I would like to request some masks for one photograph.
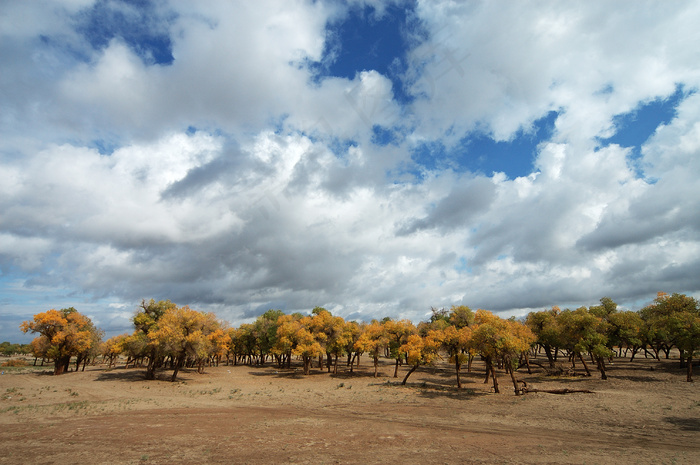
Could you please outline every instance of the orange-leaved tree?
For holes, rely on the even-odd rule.
[[[88,317],[80,313],[75,308],[72,307],[58,310],[53,309],[34,315],[33,320],[25,321],[19,326],[24,333],[30,332],[41,335],[31,341],[35,356],[48,358],[54,361],[54,374],[59,375],[67,371],[71,357],[87,353],[95,344],[99,344],[100,334]]]
[[[100,349],[103,360],[108,360],[108,368],[110,368],[114,365],[115,361],[124,351],[124,341],[128,339],[130,334],[126,333],[124,334],[112,337],[105,341],[100,345]]]
[[[195,311],[185,306],[168,309],[159,319],[157,329],[150,332],[148,336],[152,343],[156,345],[159,351],[173,358],[174,371],[170,381],[175,381],[179,371],[183,366],[188,357],[192,358],[198,366],[198,371],[202,372],[203,360],[207,360],[209,356],[213,355],[215,348],[209,336],[215,333],[221,327],[214,314]]]
[[[476,311],[475,321],[477,325],[473,331],[471,342],[473,346],[484,358],[487,368],[487,374],[485,382],[488,382],[489,374],[493,379],[493,385],[495,394],[499,392],[498,382],[494,364],[502,362],[507,372],[511,375],[516,395],[520,393],[514,374],[515,365],[520,355],[529,349],[536,339],[534,334],[525,326],[517,321],[505,320],[485,310]]]
[[[395,320],[387,319],[383,324],[388,340],[388,345],[390,357],[396,360],[395,361],[394,379],[398,377],[398,369],[402,359],[406,354],[400,350],[401,346],[405,343],[410,335],[416,334],[417,330],[410,320]]]
[[[380,354],[388,344],[389,340],[388,336],[385,330],[385,326],[374,319],[371,323],[365,326],[359,338],[355,344],[355,351],[366,352],[373,358],[374,368],[374,377],[378,377],[378,362]]]
[[[407,362],[411,367],[402,381],[402,385],[405,385],[409,377],[419,366],[432,364],[439,356],[439,352],[442,342],[442,331],[438,330],[429,330],[426,336],[421,336],[418,334],[412,334],[407,337],[405,342],[398,350],[405,355]]]
[[[290,367],[291,359],[291,355],[302,356],[304,374],[309,375],[311,366],[311,360],[315,357],[323,354],[323,348],[310,329],[311,323],[311,318],[298,315],[283,315],[278,318],[277,340],[273,351],[278,354],[286,356]]]
[[[156,368],[160,367],[164,358],[164,354],[158,350],[161,348],[155,338],[151,338],[150,335],[158,330],[159,321],[167,311],[177,308],[176,305],[168,300],[162,300],[157,302],[153,299],[147,302],[142,300],[139,311],[137,311],[133,318],[135,329],[132,339],[128,342],[134,350],[129,356],[136,358],[148,357],[148,362],[145,379],[155,379],[155,374]],[[140,353],[135,349],[141,349]]]
[[[339,356],[345,353],[351,335],[347,330],[347,325],[342,317],[334,316],[327,310],[321,307],[317,307],[312,310],[312,314],[309,318],[308,328],[325,350],[326,356],[326,366],[329,373],[331,370],[332,359],[334,366],[334,373],[337,373],[337,366]]]
[[[366,323],[358,323],[355,321],[350,321],[345,323],[344,334],[344,339],[346,343],[345,351],[347,355],[347,364],[350,368],[350,372],[353,373],[353,367],[356,363],[359,368],[360,356],[363,352],[362,350],[358,349],[356,345],[364,330]]]
[[[462,387],[461,383],[460,372],[461,367],[464,362],[468,362],[472,356],[470,353],[470,348],[472,328],[467,326],[460,328],[450,325],[442,331],[442,344],[450,358],[450,362],[454,363],[458,390]]]

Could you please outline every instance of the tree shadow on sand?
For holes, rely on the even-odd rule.
[[[308,375],[304,375],[302,367],[282,368],[275,367],[271,365],[266,366],[248,366],[249,370],[248,374],[259,377],[267,377],[291,379],[301,379],[305,377],[328,376],[332,378],[339,379],[374,378],[374,368],[369,369],[355,368],[352,373],[345,366],[336,373],[331,372],[329,373],[325,367],[322,369],[313,367]],[[387,376],[380,373],[378,377],[383,377]]]
[[[678,427],[683,430],[687,431],[691,431],[700,432],[700,418],[690,418],[670,417],[666,417],[664,420]]]
[[[145,374],[145,369],[138,369],[140,368],[130,369],[118,368],[116,369],[106,370],[98,374],[95,379],[97,381],[110,381],[133,382],[137,382],[146,381]],[[157,371],[155,380],[150,381],[166,381],[170,382],[172,377],[172,371],[163,371],[158,373]],[[180,369],[176,382],[181,382],[190,380],[191,379],[183,375],[189,374],[189,369]],[[193,373],[197,373],[195,369]]]
[[[402,385],[400,380],[393,379],[394,381],[388,380],[384,382],[380,382],[370,385],[383,387],[391,389],[410,389],[417,392],[421,397],[429,399],[443,399],[470,400],[485,396],[490,393],[482,391],[469,386],[463,386],[460,390],[453,384],[448,384],[436,383],[434,380],[426,381],[418,379],[414,382],[407,382],[406,385]]]

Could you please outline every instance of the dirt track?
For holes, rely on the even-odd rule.
[[[156,381],[143,381],[143,369],[106,369],[98,367],[57,377],[35,372],[20,373],[7,371],[0,379],[0,464],[31,463],[159,463],[557,463],[616,464],[637,463],[700,464],[700,386],[686,382],[677,362],[642,360],[632,364],[618,361],[610,368],[608,381],[592,378],[547,378],[540,373],[519,375],[535,387],[590,389],[596,393],[560,395],[533,393],[517,398],[503,376],[501,394],[494,394],[483,382],[482,367],[477,364],[473,373],[464,373],[465,389],[456,391],[453,372],[446,365],[415,372],[405,388],[389,377],[373,378],[369,370],[332,376],[317,369],[309,377],[271,367],[257,368],[245,366],[209,368],[203,375],[185,371],[180,382]]]

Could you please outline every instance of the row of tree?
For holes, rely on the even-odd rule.
[[[11,343],[7,341],[3,341],[0,345],[0,354],[6,356],[21,355],[25,355],[32,354],[32,348],[30,344]]]
[[[590,354],[605,380],[605,360],[612,357],[616,348],[619,356],[631,354],[630,361],[641,351],[646,355],[659,359],[661,353],[668,359],[672,349],[676,348],[680,353],[680,363],[687,368],[687,381],[692,382],[692,359],[700,348],[700,308],[696,299],[682,294],[668,294],[660,292],[652,303],[638,311],[618,311],[616,303],[607,297],[600,299],[601,305],[561,311],[558,307],[528,314],[525,322],[537,336],[537,345],[543,349],[548,359],[550,367],[554,367],[559,349],[563,349],[574,362],[578,357],[587,373],[590,373],[583,355]]]
[[[458,388],[461,387],[460,371],[464,363],[470,371],[474,356],[480,356],[486,366],[486,382],[493,379],[494,391],[498,392],[497,367],[510,375],[516,393],[521,392],[514,372],[521,367],[530,368],[530,356],[543,350],[552,370],[557,364],[557,357],[564,356],[573,369],[579,360],[586,374],[591,375],[585,358],[592,361],[606,380],[606,361],[616,354],[631,353],[632,358],[642,350],[646,356],[668,355],[673,347],[677,348],[687,368],[687,380],[692,382],[692,360],[700,345],[700,309],[696,300],[684,295],[659,293],[653,303],[638,312],[620,311],[610,298],[602,298],[601,305],[561,311],[558,307],[529,314],[524,322],[501,318],[485,310],[473,311],[465,306],[455,306],[450,309],[434,310],[431,319],[416,326],[408,320],[385,319],[368,323],[345,320],[320,307],[315,308],[310,315],[286,314],[278,310],[269,310],[252,322],[232,329],[214,315],[178,306],[169,301],[143,301],[133,318],[135,332],[114,337],[100,344],[101,333],[88,318],[73,309],[53,310],[35,315],[33,321],[24,322],[20,329],[41,334],[32,343],[34,355],[54,359],[56,375],[66,371],[72,355],[77,358],[76,368],[100,354],[112,365],[120,355],[127,356],[127,365],[146,365],[146,379],[154,379],[158,368],[173,369],[171,380],[175,380],[181,367],[197,367],[200,372],[210,363],[245,363],[261,365],[270,362],[290,369],[293,356],[301,360],[304,373],[308,374],[316,358],[320,369],[325,364],[328,371],[337,372],[340,357],[347,357],[347,365],[352,371],[362,353],[372,357],[376,377],[379,358],[384,355],[395,360],[394,377],[398,377],[399,365],[409,366],[402,383],[419,367],[446,356],[454,366]]]

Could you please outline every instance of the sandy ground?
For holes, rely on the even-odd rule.
[[[337,376],[315,368],[310,376],[274,367],[224,366],[207,368],[204,375],[186,369],[176,383],[167,382],[169,372],[160,373],[157,381],[144,381],[144,369],[88,367],[86,371],[52,377],[50,368],[6,369],[0,377],[0,464],[124,464],[353,463],[374,464],[387,463],[686,464],[700,464],[700,383],[687,383],[677,361],[638,360],[632,363],[617,360],[610,368],[607,382],[594,377],[547,377],[541,372],[517,374],[536,389],[587,389],[595,392],[560,395],[537,393],[516,397],[507,378],[501,374],[501,394],[495,394],[483,381],[483,366],[477,362],[471,373],[463,373],[464,389],[457,391],[454,373],[446,363],[414,372],[406,387],[398,385],[407,368],[401,368],[399,379],[394,379],[390,361],[383,361],[382,376],[374,379],[368,358],[356,373],[349,373],[344,365]]]

